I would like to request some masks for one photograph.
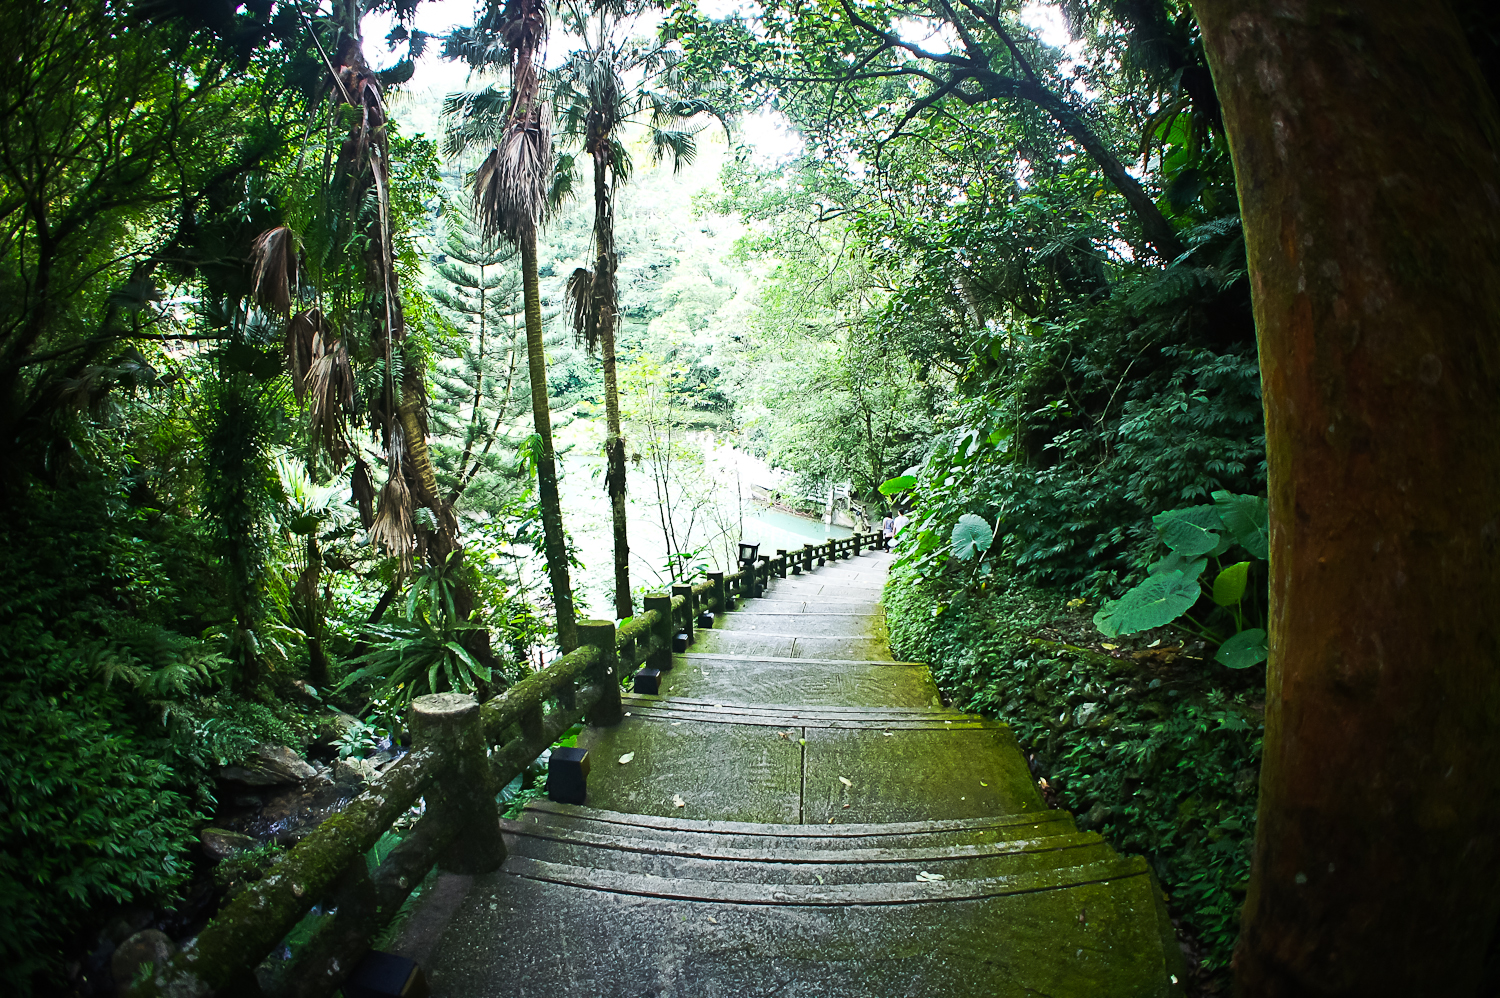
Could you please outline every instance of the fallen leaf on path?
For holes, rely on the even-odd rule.
[[[980,785],[983,787],[988,787],[988,783],[983,781],[980,781]]]
[[[889,737],[893,736],[893,732],[889,731],[884,731],[883,734],[884,736]]]
[[[627,764],[632,761],[635,756],[635,752],[630,752],[622,755],[618,760],[620,764]]]
[[[707,916],[707,921],[712,924],[719,924],[716,919],[712,916]]]
[[[844,786],[848,787],[852,787],[852,781],[847,778],[843,776],[839,776],[838,779]]]
[[[939,874],[930,873],[926,871],[920,871],[915,878],[917,882],[932,882],[943,881],[945,877]]]
[[[673,799],[673,806],[680,808],[685,807],[685,802],[681,796],[677,794],[674,794]]]

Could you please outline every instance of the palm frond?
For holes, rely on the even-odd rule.
[[[575,342],[584,342],[591,354],[597,346],[597,336],[591,338],[587,335],[590,331],[590,305],[593,295],[593,272],[584,268],[576,268],[568,279],[565,288],[565,307],[575,335]]]
[[[702,128],[693,129],[654,129],[652,135],[653,163],[659,163],[664,159],[670,157],[675,173],[685,164],[691,165],[697,157],[696,135]]]
[[[313,362],[314,341],[323,322],[321,313],[317,308],[296,313],[287,324],[284,335],[284,344],[287,370],[291,376],[296,399],[300,405],[304,400],[306,391],[305,380]]]
[[[297,282],[297,239],[287,226],[276,226],[256,237],[251,246],[252,274],[252,296],[263,306],[284,316],[290,309]]]
[[[400,458],[403,451],[400,428],[393,429],[388,458],[388,478],[380,493],[378,510],[369,534],[372,545],[399,559],[403,573],[410,571],[414,549],[413,503],[411,490],[406,482]]]
[[[350,451],[345,430],[345,416],[355,410],[355,378],[349,355],[342,338],[320,321],[314,331],[310,363],[304,381],[304,393],[309,399],[309,420],[314,441],[340,465]]]
[[[514,117],[508,122],[497,146],[476,170],[473,197],[474,211],[486,236],[498,235],[513,243],[519,243],[524,235],[537,227],[548,205],[548,191],[552,177],[551,144],[545,107],[537,106],[527,113]]]

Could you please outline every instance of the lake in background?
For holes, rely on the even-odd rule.
[[[762,554],[853,535],[850,529],[772,509],[751,499],[751,486],[778,486],[787,477],[755,456],[717,441],[710,432],[685,433],[682,441],[704,455],[700,465],[683,467],[688,494],[678,491],[669,497],[680,548],[699,552],[699,560],[711,570],[735,571],[738,541],[760,544]],[[605,431],[603,419],[576,417],[567,422],[559,418],[556,433],[564,524],[583,570],[574,570],[575,599],[581,616],[612,620],[613,550],[611,515],[605,482],[602,447]],[[631,552],[630,566],[632,590],[664,588],[671,581],[666,568],[667,548],[655,483],[644,462],[627,468],[627,529]]]

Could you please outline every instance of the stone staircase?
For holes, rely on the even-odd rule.
[[[1154,879],[1141,858],[1117,856],[1096,834],[1078,832],[1069,814],[1045,808],[1008,727],[944,708],[926,665],[891,661],[879,601],[889,556],[870,553],[774,583],[765,596],[718,620],[663,677],[660,696],[626,696],[623,724],[584,732],[592,766],[587,807],[534,801],[517,821],[502,823],[509,855],[501,871],[476,877],[444,875],[427,892],[396,948],[424,965],[433,996],[912,996],[1062,996],[1125,998],[1178,994],[1179,953]]]

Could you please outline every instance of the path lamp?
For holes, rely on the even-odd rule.
[[[739,562],[741,566],[743,577],[748,578],[750,582],[749,593],[752,598],[760,595],[758,581],[754,575],[754,564],[757,559],[759,543],[751,544],[741,541],[739,545]]]

